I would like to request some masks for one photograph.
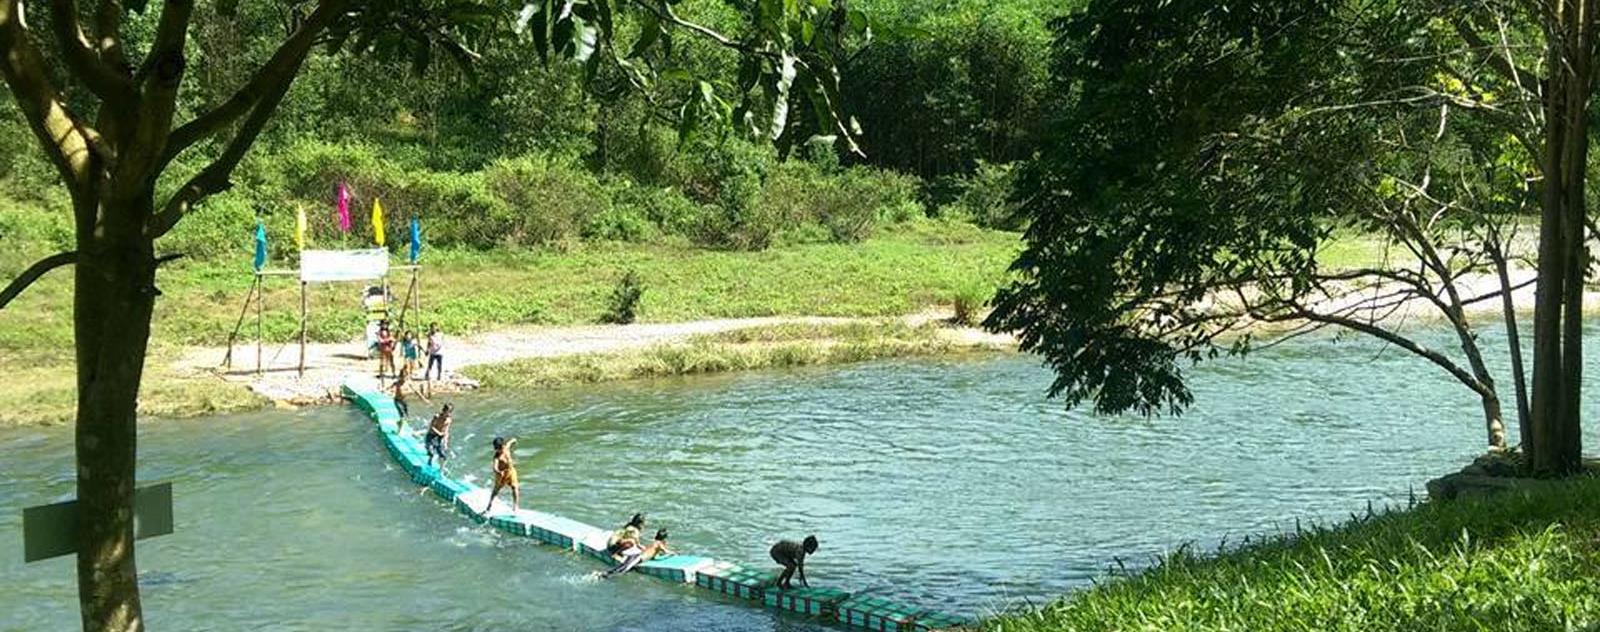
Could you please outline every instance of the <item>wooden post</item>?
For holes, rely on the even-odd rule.
[[[256,306],[257,324],[256,322],[257,344],[257,364],[256,371],[259,376],[263,373],[263,317],[264,289],[262,285],[261,275],[258,270],[256,284],[258,289],[256,293],[257,299]]]
[[[298,372],[299,376],[303,377],[305,368],[307,341],[307,323],[308,313],[307,282],[301,280],[301,307],[300,322],[301,326],[300,337],[300,352]]]
[[[419,328],[426,321],[423,317],[421,305],[420,265],[415,265],[413,269],[413,284],[415,288],[415,296],[414,303],[417,314],[417,320],[419,324]]]

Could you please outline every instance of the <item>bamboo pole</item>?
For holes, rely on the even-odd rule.
[[[307,341],[307,323],[308,313],[307,282],[302,280],[300,284],[301,288],[300,297],[301,308],[300,319],[301,328],[300,331],[300,351],[298,373],[300,377],[304,376],[306,359]]]
[[[238,334],[242,327],[243,322],[246,316],[260,286],[260,278],[258,275],[256,280],[252,285],[247,294],[246,300],[241,304],[241,312],[231,333],[228,340],[228,348],[223,361],[224,368],[231,368],[232,351]]]

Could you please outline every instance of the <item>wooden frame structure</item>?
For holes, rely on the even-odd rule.
[[[234,347],[247,315],[253,305],[255,309],[256,375],[264,374],[264,281],[270,277],[299,277],[302,271],[286,269],[273,270],[263,269],[254,271],[254,280],[246,297],[236,324],[228,339],[228,349],[223,360],[223,367],[231,369]],[[422,311],[420,276],[421,264],[410,264],[398,266],[390,266],[382,278],[386,306],[391,302],[389,277],[394,271],[410,272],[410,281],[397,323],[400,328],[404,327],[406,317],[413,309],[420,318]],[[309,312],[308,287],[310,282],[300,279],[299,350],[298,375],[303,377],[305,371]]]

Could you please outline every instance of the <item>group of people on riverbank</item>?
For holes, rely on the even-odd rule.
[[[376,355],[378,362],[377,377],[381,379],[387,376],[406,377],[415,373],[417,368],[423,368],[422,380],[442,379],[444,368],[443,362],[444,338],[437,322],[430,323],[425,343],[419,338],[414,330],[405,330],[397,338],[387,319],[377,321],[376,329],[369,340],[369,352]],[[404,363],[397,366],[396,361],[397,350]],[[426,352],[426,365],[422,365],[422,358]]]
[[[665,527],[656,531],[650,543],[644,544],[641,536],[647,522],[643,513],[634,513],[628,521],[609,535],[606,552],[616,564],[598,576],[607,579],[632,571],[642,563],[674,554],[668,543],[669,534]],[[512,511],[520,509],[520,484],[512,450],[518,439],[497,436],[492,441],[491,471],[494,481],[486,505],[480,513],[487,516],[502,490],[510,490],[512,497]],[[768,555],[784,569],[775,583],[787,590],[797,572],[802,586],[809,587],[804,571],[804,559],[818,550],[819,542],[813,534],[800,541],[782,540],[772,546]],[[429,422],[424,441],[428,467],[432,467],[436,458],[442,475],[448,456],[450,430],[453,423],[454,405],[448,401]],[[406,412],[401,408],[402,419],[396,423],[403,429]]]

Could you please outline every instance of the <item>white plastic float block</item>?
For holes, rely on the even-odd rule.
[[[561,516],[537,511],[532,511],[527,514],[529,536],[549,544],[569,550],[578,551],[581,543],[587,539],[592,539],[598,535],[603,546],[604,540],[609,537],[608,533],[597,527]]]
[[[610,563],[615,563],[614,559],[606,552],[612,532],[598,528],[596,531],[585,535],[578,540],[578,551],[591,557]]]
[[[698,570],[717,564],[715,560],[710,558],[690,555],[673,555],[657,558],[639,565],[636,570],[644,574],[666,580],[681,583],[695,583]]]
[[[490,517],[500,514],[512,514],[513,510],[509,496],[509,490],[502,490],[502,497],[494,500],[492,505],[487,512],[483,511],[489,503],[489,495],[491,491],[489,488],[471,487],[466,491],[459,494],[454,498],[454,504],[458,512],[481,524],[487,521]]]

